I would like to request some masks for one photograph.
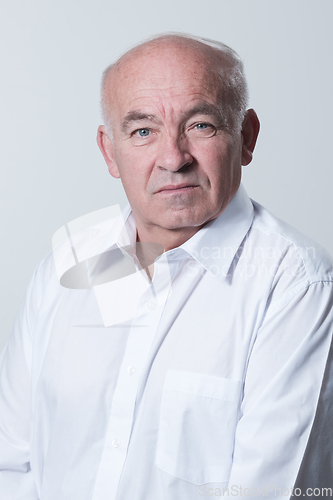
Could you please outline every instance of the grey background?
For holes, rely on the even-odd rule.
[[[126,202],[120,182],[111,178],[95,142],[96,128],[100,124],[99,101],[100,75],[104,68],[135,43],[153,34],[165,31],[183,31],[223,41],[238,51],[244,61],[250,88],[250,104],[257,110],[262,127],[253,163],[244,170],[244,183],[250,195],[278,216],[319,242],[333,255],[332,214],[332,154],[333,79],[332,64],[333,34],[332,26],[333,0],[169,0],[165,3],[154,0],[118,2],[108,0],[59,0],[52,2],[41,0],[11,0],[0,15],[1,53],[1,181],[0,185],[1,221],[1,314],[0,351],[8,337],[18,308],[23,298],[28,281],[36,265],[51,249],[51,236],[63,224],[79,216],[106,206]]]

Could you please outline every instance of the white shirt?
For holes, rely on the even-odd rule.
[[[225,211],[179,248],[166,252],[156,261],[152,284],[147,278],[137,297],[125,280],[113,281],[103,303],[97,289],[69,289],[60,285],[53,254],[46,258],[36,270],[7,348],[0,356],[0,498],[7,500],[189,500],[221,495],[225,487],[236,497],[247,496],[278,496],[274,488],[286,490],[294,485],[308,441],[315,414],[332,337],[333,267],[330,259],[321,248],[250,200],[242,185]],[[130,243],[135,242],[134,218],[129,208],[124,212]],[[122,233],[116,223],[109,232],[107,241],[119,243]],[[122,313],[129,310],[132,317],[119,322]],[[138,272],[131,275],[135,279],[143,274]]]

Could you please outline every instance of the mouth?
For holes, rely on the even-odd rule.
[[[168,185],[163,187],[156,192],[159,194],[167,195],[178,194],[184,194],[190,192],[200,186],[192,184],[184,183],[183,184],[173,185]]]

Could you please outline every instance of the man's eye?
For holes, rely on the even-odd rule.
[[[200,122],[195,124],[194,124],[189,128],[188,132],[193,134],[194,133],[196,137],[210,137],[216,134],[216,127],[210,123],[204,122]]]
[[[207,129],[210,125],[206,123],[200,123],[198,124],[194,127],[200,130],[202,130]]]
[[[136,130],[134,133],[134,135],[139,135],[141,137],[145,137],[149,136],[150,132],[151,131],[147,128],[143,128]]]

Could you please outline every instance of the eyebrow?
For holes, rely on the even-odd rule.
[[[195,106],[184,113],[183,116],[186,122],[189,118],[190,118],[196,115],[208,115],[213,116],[220,120],[222,119],[221,113],[217,107],[209,103],[205,102]]]
[[[132,122],[135,122],[147,120],[155,122],[157,121],[155,116],[151,114],[149,114],[139,111],[131,111],[129,112],[128,112],[123,121],[121,125],[121,127],[122,131],[126,132],[129,126]]]

